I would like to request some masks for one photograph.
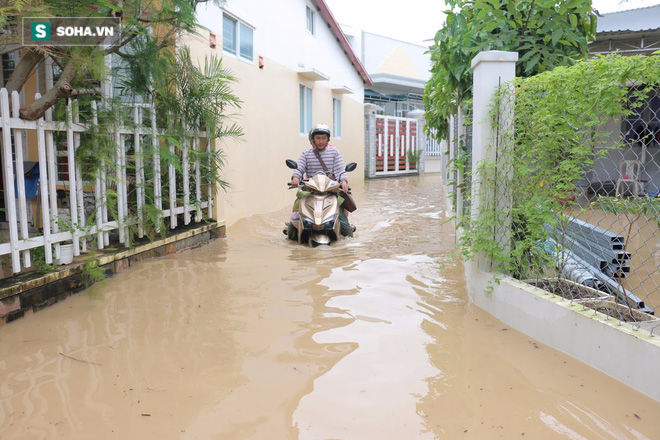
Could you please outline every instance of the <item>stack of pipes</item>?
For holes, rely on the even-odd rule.
[[[615,278],[623,278],[630,272],[630,268],[627,264],[631,257],[630,253],[625,251],[624,238],[602,228],[572,217],[565,217],[563,225],[553,226],[546,226],[552,237],[549,242],[556,249],[552,253],[563,277],[583,285],[595,288],[616,297],[617,301],[627,303],[633,307],[653,315],[653,310],[645,306],[643,301],[621,285]]]

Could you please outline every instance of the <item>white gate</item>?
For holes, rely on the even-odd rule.
[[[366,133],[368,161],[368,177],[375,177],[389,175],[396,175],[416,173],[420,171],[421,154],[424,149],[420,137],[423,141],[422,124],[420,119],[378,115],[369,115],[367,119]]]

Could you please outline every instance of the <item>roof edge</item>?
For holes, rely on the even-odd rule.
[[[363,65],[353,50],[353,49],[345,35],[338,24],[324,0],[313,0],[321,14],[321,15],[325,20],[341,46],[360,75],[365,85],[372,85],[373,83],[371,78]]]
[[[393,84],[410,86],[411,87],[420,87],[422,90],[427,82],[427,81],[423,79],[419,78],[413,78],[384,72],[382,73],[375,73],[372,75],[373,85]]]
[[[656,8],[660,7],[660,5],[647,5],[649,6],[644,6],[640,7],[621,10],[617,11],[605,12],[601,12],[596,8],[595,8],[599,15],[602,16],[608,15],[609,16],[617,14],[628,13],[632,11],[636,11],[640,10]]]

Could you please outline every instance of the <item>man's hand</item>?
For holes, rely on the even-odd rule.
[[[294,186],[298,186],[300,182],[300,181],[297,177],[293,177],[291,180],[291,185]]]
[[[344,193],[348,193],[349,189],[347,181],[345,181],[345,180],[341,182],[341,186],[342,190]]]

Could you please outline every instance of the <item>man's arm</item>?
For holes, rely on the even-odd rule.
[[[337,177],[337,181],[341,183],[342,182],[348,182],[347,174],[345,171],[345,165],[342,157],[338,149],[335,148],[335,156],[333,174]]]
[[[304,174],[307,168],[307,160],[306,151],[303,151],[300,156],[297,163],[298,165],[297,169],[293,171],[292,180],[292,184],[297,185],[302,179]],[[294,179],[297,179],[297,182],[293,182]]]
[[[334,165],[333,172],[337,177],[338,183],[339,181],[343,192],[348,193],[348,183],[347,174],[345,170],[345,167],[343,159],[338,149],[335,148],[335,160],[333,161]]]

